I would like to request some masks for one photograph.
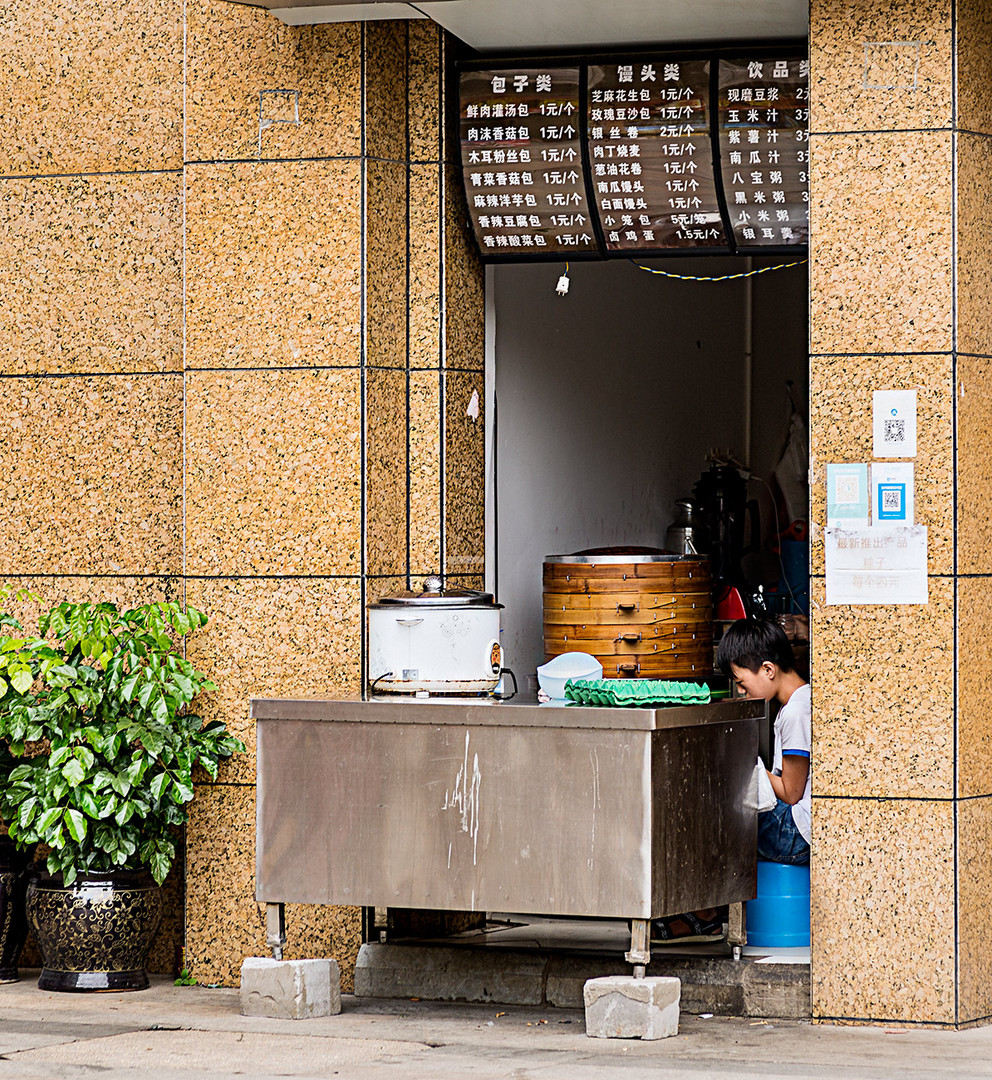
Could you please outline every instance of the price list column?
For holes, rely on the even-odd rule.
[[[599,257],[600,250],[590,219],[580,142],[580,74],[577,68],[511,69],[462,72],[460,86],[460,118],[462,161],[468,205],[480,250],[484,258],[534,256]]]
[[[608,252],[651,252],[676,248],[727,247],[727,242],[715,186],[709,112],[710,61],[673,61],[661,59],[589,67],[587,140],[596,206]]]
[[[789,247],[807,244],[809,215],[808,60],[794,59],[719,61],[719,138],[724,191],[735,238],[739,247]]]

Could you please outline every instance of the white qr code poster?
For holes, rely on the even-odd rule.
[[[914,458],[917,453],[917,390],[887,390],[873,392],[873,455],[877,458]]]

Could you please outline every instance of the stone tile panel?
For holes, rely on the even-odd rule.
[[[444,169],[444,215],[445,227],[444,250],[444,332],[444,362],[446,367],[464,370],[483,371],[485,366],[485,314],[484,271],[470,228],[460,176],[456,167],[449,166]]]
[[[810,6],[811,130],[819,132],[879,131],[943,127],[952,124],[953,52],[952,0],[935,0],[927,5],[905,0],[812,0]]]
[[[962,1024],[992,1017],[992,951],[988,945],[992,936],[992,875],[988,854],[992,847],[992,797],[969,799],[959,803],[957,814],[958,890],[958,977],[959,1007],[958,1022]]]
[[[408,252],[407,211],[408,199],[406,166],[392,162],[369,160],[366,166],[366,360],[368,366],[405,368],[407,360],[407,268]]]
[[[246,753],[234,756],[221,767],[220,783],[255,783],[255,723],[248,717],[251,698],[335,698],[359,696],[361,689],[361,590],[358,578],[307,578],[209,579],[190,578],[187,582],[188,603],[209,615],[208,625],[190,639],[186,655],[198,669],[208,674],[218,686],[217,691],[197,698],[196,707],[206,721],[220,720],[246,744]]]
[[[812,574],[824,573],[823,528],[826,522],[826,466],[831,463],[873,462],[872,405],[874,390],[917,389],[917,456],[915,460],[915,521],[928,526],[928,571],[934,575],[954,572],[954,525],[953,368],[951,355],[926,356],[914,355],[890,356],[817,356],[812,362],[810,395],[811,535],[810,553]],[[980,473],[986,467],[975,462]],[[961,440],[959,421],[959,460]],[[971,399],[978,403],[978,393]]]
[[[956,0],[957,38],[956,42],[958,126],[964,130],[992,134],[992,12],[986,0]]]
[[[187,169],[187,365],[191,368],[354,366],[361,358],[361,188],[359,163],[351,161],[316,161],[255,164],[206,165]]]
[[[175,169],[183,168],[183,3],[179,0],[126,0],[110,5],[94,0],[72,0],[54,10],[39,3],[8,3],[0,7],[0,99],[3,103],[3,139],[0,143],[0,176]]]
[[[427,575],[438,573],[442,566],[441,545],[442,446],[441,435],[441,374],[437,371],[413,371],[410,376],[409,458],[411,515],[410,526],[410,573]]]
[[[811,213],[816,226],[810,237],[811,347],[812,353],[948,352],[952,346],[952,136],[947,132],[818,135],[811,138]]]
[[[992,137],[962,134],[957,139],[957,349],[962,352],[992,356],[992,307],[988,300],[988,268],[992,253]]]
[[[246,160],[356,156],[361,153],[361,23],[334,23],[289,27],[261,8],[215,0],[191,0],[187,9],[187,161]],[[275,121],[263,127],[259,154],[259,121]],[[289,88],[295,95],[276,93]]]
[[[373,21],[364,23],[365,105],[366,120],[365,125],[366,153],[369,157],[403,162],[408,158],[407,49],[407,21]]]
[[[410,160],[414,162],[438,162],[441,158],[441,83],[443,77],[441,40],[443,33],[438,25],[431,20],[411,20],[408,25],[409,43],[408,49],[409,77],[408,117],[410,139]]]
[[[446,575],[479,573],[484,571],[485,526],[485,401],[484,378],[480,372],[448,372],[444,375],[445,461],[444,524],[445,534],[444,571]]]
[[[954,793],[954,579],[932,577],[929,582],[929,604],[897,606],[826,606],[822,578],[812,581],[813,757],[814,794],[822,795],[951,798]]]
[[[408,428],[407,373],[400,371],[370,369],[366,378],[366,446],[367,468],[366,519],[367,568],[372,575],[406,574],[408,551],[407,511],[408,484],[407,471],[407,438]]]
[[[186,948],[188,965],[198,982],[238,987],[242,960],[248,956],[269,956],[265,943],[265,906],[255,900],[254,862],[255,794],[254,786],[210,785],[197,788],[187,832]],[[355,959],[361,942],[361,920],[359,908],[288,904],[286,910],[287,935],[286,958],[335,957],[341,968],[343,992],[352,992]]]
[[[329,370],[192,372],[187,377],[186,426],[187,468],[186,509],[187,573],[192,576],[300,575],[349,575],[359,573],[361,535],[360,380],[358,371]]]
[[[812,1001],[814,1018],[871,1021],[950,1024],[955,1022],[954,845],[954,815],[952,802],[826,799],[813,797],[813,857],[811,868]]]
[[[988,499],[992,484],[992,456],[988,451],[988,436],[992,426],[992,358],[959,356],[957,363],[957,519],[958,571],[964,574],[982,574],[992,572],[992,516],[988,512]]]
[[[6,526],[9,542],[0,556],[0,581],[8,574],[173,575],[181,573],[182,541],[182,376],[178,374],[93,376],[60,379],[14,378],[0,380],[0,413],[6,417],[4,438],[0,443],[0,490],[7,507]]]
[[[59,374],[178,371],[182,369],[182,180],[178,173],[2,180],[0,184],[0,363],[0,374]]]
[[[992,600],[992,576],[963,576],[957,580],[957,661],[958,683],[957,722],[957,795],[963,798],[989,795],[992,791],[992,778],[987,765],[992,758],[992,641],[988,632],[988,614]]]
[[[440,365],[442,312],[441,295],[441,214],[440,171],[437,165],[413,165],[410,169],[409,228],[409,268],[409,344],[410,364],[411,368],[435,368]]]

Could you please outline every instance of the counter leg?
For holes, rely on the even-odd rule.
[[[626,961],[634,966],[634,978],[645,978],[646,967],[650,962],[650,920],[634,919],[631,922],[631,948],[625,955]]]
[[[271,949],[273,958],[278,961],[283,960],[283,948],[286,944],[285,907],[283,903],[266,903],[266,945]]]
[[[747,942],[746,931],[746,926],[743,901],[729,904],[728,925],[728,942],[732,947],[734,960],[741,960],[742,946]]]

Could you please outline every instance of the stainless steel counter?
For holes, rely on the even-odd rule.
[[[258,750],[256,896],[265,903],[301,902],[455,910],[491,910],[646,919],[753,897],[755,878],[755,811],[745,806],[765,703],[741,700],[683,707],[620,709],[445,698],[394,698],[369,701],[254,700]]]

